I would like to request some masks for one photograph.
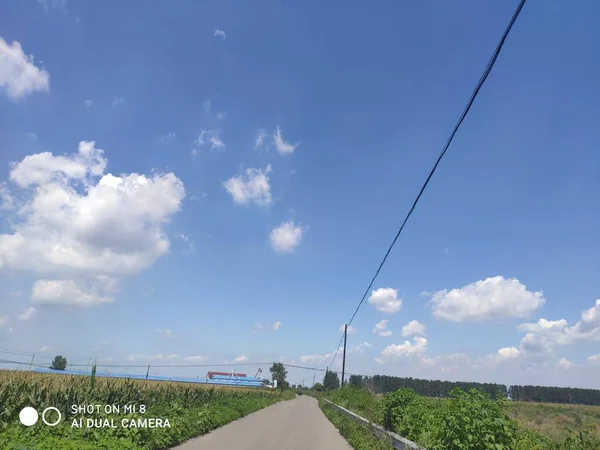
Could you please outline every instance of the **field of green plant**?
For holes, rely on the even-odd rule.
[[[103,378],[7,371],[0,371],[0,449],[73,450],[103,449],[114,450],[166,449],[284,399],[295,397],[294,392],[228,387],[216,387],[194,384]],[[45,407],[54,406],[62,412],[63,419],[58,426],[50,427],[39,421],[29,428],[19,423],[19,413],[25,406],[30,406],[41,412]],[[124,420],[127,425],[133,420],[151,418],[169,420],[170,428],[149,428],[122,426]],[[101,411],[91,413],[72,413],[72,405],[101,405]],[[102,428],[87,428],[85,419],[95,419]],[[121,411],[110,413],[104,411],[105,405],[116,405]],[[125,405],[135,405],[136,413],[124,412]],[[58,418],[52,412],[46,417],[50,423]],[[82,428],[71,426],[82,418]]]
[[[478,390],[463,391],[457,388],[448,399],[433,399],[420,396],[409,389],[402,389],[376,398],[365,389],[346,388],[326,393],[325,398],[415,442],[430,450],[600,450],[600,407],[581,407],[569,405],[527,404],[492,399]],[[367,432],[357,443],[350,443],[355,448],[367,448],[363,440],[374,438]],[[340,422],[340,418],[330,412],[326,406],[322,405],[325,415]]]

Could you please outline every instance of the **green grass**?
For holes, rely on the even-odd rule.
[[[382,396],[372,396],[367,390],[345,389],[324,393],[323,397],[395,432],[431,450],[600,450],[600,407],[516,402],[489,399],[484,393],[474,390],[468,392],[456,391],[451,399],[433,399],[420,396],[409,390],[402,390]],[[344,427],[350,426],[341,422]]]
[[[506,402],[505,409],[509,417],[514,418],[526,428],[549,438],[556,443],[564,441],[571,430],[576,433],[587,431],[600,441],[600,406],[594,406],[524,402]]]
[[[350,418],[342,414],[334,409],[325,402],[320,399],[319,404],[324,414],[339,431],[341,435],[345,438],[352,448],[359,450],[394,450],[391,443],[377,436],[369,429]]]

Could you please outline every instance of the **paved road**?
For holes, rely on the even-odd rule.
[[[307,396],[300,396],[293,400],[280,402],[222,427],[204,436],[190,440],[172,450],[207,450],[217,449],[252,450],[351,450],[351,448],[337,430],[322,413],[315,399]]]

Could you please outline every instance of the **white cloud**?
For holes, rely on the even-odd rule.
[[[0,234],[0,267],[27,272],[43,276],[33,286],[31,299],[38,303],[83,306],[109,302],[121,277],[135,275],[154,264],[155,260],[168,251],[170,244],[161,228],[179,208],[185,193],[183,184],[173,173],[158,174],[148,177],[135,173],[116,176],[104,173],[107,163],[103,151],[95,147],[95,143],[82,141],[75,155],[55,156],[49,152],[30,155],[11,166],[10,179],[22,192],[25,199],[23,205],[9,223],[13,234]]]
[[[521,356],[521,353],[517,348],[513,347],[506,347],[499,349],[497,353],[497,359],[500,361],[515,359]]]
[[[568,370],[573,364],[572,362],[563,357],[563,358],[560,359],[558,363],[559,368],[564,370]]]
[[[372,330],[373,334],[375,334],[384,337],[389,337],[393,334],[391,330],[385,329],[387,328],[387,324],[389,320],[385,319],[380,321],[376,324],[374,329]]]
[[[433,305],[433,313],[436,318],[456,322],[472,322],[509,317],[516,317],[520,318],[529,316],[544,305],[545,300],[541,291],[536,292],[528,291],[526,287],[515,278],[506,279],[500,275],[475,282],[458,289],[442,290],[434,293],[431,301]]]
[[[85,107],[89,108],[90,107],[91,107],[93,103],[92,100],[85,100],[84,103]]]
[[[270,240],[272,248],[278,253],[286,253],[293,252],[300,243],[305,229],[300,226],[296,226],[293,221],[280,223],[280,225],[271,231]]]
[[[198,150],[195,148],[193,148],[190,152],[191,155],[195,157],[198,155]]]
[[[409,323],[402,327],[402,336],[406,337],[413,336],[423,336],[425,333],[425,325],[416,320],[409,321]]]
[[[239,356],[235,358],[234,358],[233,362],[238,363],[244,362],[248,360],[248,357],[246,356]]]
[[[354,334],[359,331],[358,330],[358,329],[350,325],[349,327],[348,325],[347,334],[349,335]],[[339,328],[339,331],[343,333],[345,328],[345,324],[341,324]]]
[[[266,142],[267,134],[265,129],[260,129],[257,133],[256,139],[255,142],[255,148],[259,148],[263,146]]]
[[[201,362],[205,360],[206,358],[207,357],[200,355],[196,355],[198,356],[190,356],[183,358],[187,361],[197,362]]]
[[[224,40],[226,39],[226,34],[224,31],[217,28],[217,29],[214,30],[214,36],[217,37],[218,37]]]
[[[372,346],[369,342],[364,342],[348,348],[347,351],[350,354],[364,354],[366,350],[367,350],[373,347]]]
[[[377,310],[384,313],[391,314],[399,312],[402,304],[402,300],[398,298],[397,290],[392,288],[380,288],[374,291],[373,290],[368,302],[373,305]]]
[[[276,331],[281,327],[282,323],[280,321],[276,321],[272,326],[272,328],[275,332]]]
[[[244,174],[229,179],[223,183],[224,187],[230,194],[236,204],[246,205],[252,203],[259,206],[268,206],[272,201],[269,179],[267,175],[272,170],[269,164],[265,170],[250,168],[246,169]]]
[[[571,345],[583,341],[596,341],[600,340],[600,299],[598,299],[593,307],[582,312],[581,316],[581,320],[569,328],[567,320],[563,319],[553,321],[542,318],[536,323],[526,323],[519,325],[518,329],[526,333],[521,342],[521,350],[531,354],[548,354],[552,352],[555,346]]]
[[[169,329],[156,329],[156,332],[166,338],[170,338],[173,337],[172,331]]]
[[[220,136],[222,130],[211,129],[213,130],[207,130],[201,129],[197,139],[193,143],[198,147],[202,147],[207,146],[214,150],[221,150],[225,148],[225,144]]]
[[[380,363],[397,361],[401,359],[409,358],[422,355],[427,351],[427,339],[420,337],[415,337],[412,343],[408,340],[401,344],[392,344],[386,347],[381,353],[381,356],[375,360]]]
[[[334,354],[332,351],[332,353],[320,354],[314,354],[304,355],[299,358],[301,363],[306,364],[314,365],[318,366],[326,364],[330,364],[333,358]],[[338,350],[338,356],[334,362],[334,366],[340,366],[342,358],[338,357],[342,355],[343,349],[341,346]]]
[[[0,87],[4,88],[9,98],[16,101],[36,91],[49,91],[49,81],[50,77],[47,71],[41,70],[34,65],[33,57],[25,55],[19,42],[13,41],[12,45],[8,44],[4,39],[0,38]]]
[[[284,141],[282,134],[282,130],[278,127],[277,127],[273,135],[273,141],[276,148],[279,154],[283,155],[288,154],[292,154],[295,150],[300,144],[299,142],[295,144],[291,144]]]
[[[587,361],[591,364],[597,365],[596,364],[600,365],[600,352],[599,354],[593,355],[587,358]]]
[[[33,283],[31,298],[32,302],[37,304],[60,305],[82,307],[87,307],[112,302],[113,298],[109,296],[103,296],[99,294],[97,287],[93,286],[89,288],[79,285],[73,280],[38,280]]]
[[[39,352],[41,353],[46,352],[50,350],[50,347],[46,346],[43,346],[39,348],[38,351]]]
[[[17,318],[22,321],[28,321],[32,319],[36,313],[36,309],[33,307],[29,307],[25,309],[24,309],[20,316]]]
[[[1,181],[0,186],[0,210],[12,210],[15,206],[15,202],[13,197],[10,192],[6,183]]]
[[[420,297],[430,297],[434,294],[432,292],[428,291],[425,290],[420,293]]]

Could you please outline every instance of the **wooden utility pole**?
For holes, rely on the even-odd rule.
[[[344,333],[344,340],[343,355],[342,374],[341,385],[342,389],[344,385],[345,367],[346,353],[346,348],[347,330],[348,326],[349,325],[345,324]]]

